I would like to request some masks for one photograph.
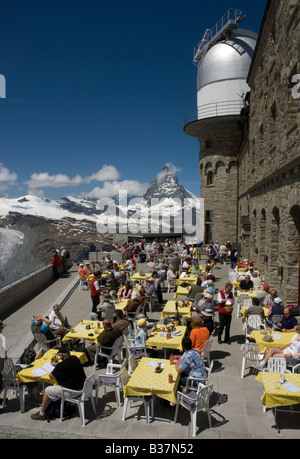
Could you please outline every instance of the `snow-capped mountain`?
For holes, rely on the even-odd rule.
[[[0,250],[2,254],[0,266],[0,288],[8,283],[18,279],[43,266],[52,259],[52,251],[63,246],[69,249],[73,260],[78,262],[87,257],[89,252],[95,250],[95,246],[101,245],[104,249],[111,245],[113,232],[98,225],[107,210],[99,206],[98,200],[68,196],[57,200],[53,200],[32,195],[27,195],[19,198],[0,198]],[[114,206],[112,211],[117,217],[118,224],[115,232],[124,234],[124,241],[126,234],[165,233],[185,233],[186,227],[180,228],[186,198],[197,199],[193,194],[180,185],[176,176],[167,164],[149,186],[144,196],[138,198],[139,203],[132,201],[133,196],[128,196],[128,205],[118,201],[118,197],[113,198]],[[167,220],[168,210],[160,205],[162,201],[173,205],[171,219]],[[15,276],[8,279],[8,274]]]

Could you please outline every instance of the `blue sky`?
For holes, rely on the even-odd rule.
[[[0,73],[6,79],[6,98],[0,99],[0,196],[15,197],[30,193],[56,199],[66,195],[99,197],[111,193],[121,186],[140,194],[161,170],[166,163],[172,164],[180,183],[196,195],[200,195],[200,176],[198,172],[199,145],[197,140],[186,135],[183,130],[184,114],[196,108],[196,67],[192,64],[194,46],[201,40],[206,29],[212,27],[230,7],[240,9],[246,17],[241,26],[258,33],[266,2],[262,0],[229,1],[225,0],[204,1],[200,0],[115,0],[2,0],[0,8]]]

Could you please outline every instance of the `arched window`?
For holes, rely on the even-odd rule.
[[[213,171],[208,171],[207,174],[207,186],[215,184],[214,183],[214,175]]]

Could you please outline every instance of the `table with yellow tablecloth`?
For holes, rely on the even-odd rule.
[[[168,349],[176,349],[180,351],[183,351],[182,344],[182,340],[186,334],[187,328],[186,326],[176,326],[175,333],[180,333],[176,336],[173,331],[171,338],[166,338],[166,332],[160,331],[153,331],[147,340],[146,345],[148,347],[156,347],[163,348],[165,352],[167,348]],[[158,324],[158,327],[165,327],[162,325]]]
[[[168,401],[173,403],[177,402],[176,394],[178,385],[180,380],[180,374],[175,370],[175,365],[171,365],[169,360],[143,357],[131,376],[129,381],[124,388],[124,397],[133,396],[150,396],[155,395]],[[151,365],[158,363],[164,364],[163,372],[159,373],[155,373],[155,367]],[[169,384],[169,374],[172,374],[173,378],[173,382]]]
[[[88,340],[97,343],[101,335],[104,330],[102,322],[99,321],[83,320],[73,328],[63,337],[62,342],[65,342],[71,339],[79,339]],[[85,328],[90,325],[90,329]]]
[[[184,296],[186,297],[188,293],[189,289],[189,287],[187,288],[179,286],[178,286],[176,291],[174,295],[174,298],[177,298],[179,296]]]
[[[288,384],[281,384],[279,380],[280,380],[280,373],[273,372],[261,371],[256,378],[257,381],[262,382],[265,391],[261,399],[264,406],[268,408],[274,408],[274,407],[291,405],[300,403],[300,374],[284,373],[284,375],[286,382],[292,384],[291,391],[288,387]]]
[[[50,349],[40,358],[35,360],[28,366],[17,373],[17,376],[19,383],[27,383],[40,381],[45,383],[52,384],[56,384],[56,379],[50,379],[49,374],[51,373],[48,369],[48,365],[51,364],[51,359],[58,353],[58,349]],[[80,352],[70,351],[70,354],[77,356],[82,364],[87,363],[87,358],[84,352]],[[46,374],[39,376],[34,374],[33,370],[43,371]]]
[[[265,291],[264,290],[260,290],[244,291],[236,290],[237,298],[238,300],[241,294],[242,295],[248,295],[250,299],[251,298],[259,297],[259,295],[265,293]]]
[[[177,285],[179,285],[179,286],[185,283],[192,284],[196,285],[195,284],[197,283],[198,277],[190,274],[179,278],[178,280],[177,278]]]
[[[115,308],[116,309],[122,310],[123,313],[125,313],[125,309],[127,306],[128,301],[130,300],[127,299],[122,298],[118,299],[114,304]]]
[[[167,301],[161,315],[161,319],[165,318],[164,317],[177,315],[177,314],[180,316],[191,317],[191,302],[187,302],[190,304],[187,306],[182,306],[182,302],[180,301],[170,300],[168,301]],[[176,307],[176,303],[178,303],[178,313],[177,312]]]
[[[291,344],[292,339],[295,334],[297,333],[291,332],[286,332],[272,331],[271,333],[273,340],[272,342],[266,341],[263,340],[264,336],[266,336],[266,335],[257,330],[253,330],[250,335],[250,338],[255,340],[259,347],[261,352],[266,348],[267,350],[271,348],[278,347],[282,347],[282,348],[286,347]]]
[[[143,273],[137,272],[131,276],[130,279],[133,281],[146,281],[148,278],[152,277],[152,273]]]

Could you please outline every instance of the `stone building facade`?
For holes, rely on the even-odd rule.
[[[285,304],[300,304],[300,272],[299,268],[300,250],[300,89],[296,85],[300,78],[300,0],[267,0],[258,38],[247,79],[249,90],[244,99],[244,107],[238,117],[230,117],[226,125],[225,118],[200,120],[185,126],[185,133],[199,138],[200,144],[199,170],[201,175],[201,197],[205,197],[207,238],[224,242],[228,240],[241,244],[242,257],[252,259],[257,263],[264,281],[277,290]]]
[[[287,304],[294,304],[300,301],[299,288],[300,208],[300,97],[295,97],[294,75],[300,75],[300,9],[299,2],[295,0],[273,0],[267,2],[266,8],[248,78],[248,83],[251,89],[248,113],[244,113],[244,139],[238,157],[238,233],[243,255],[256,261],[263,276],[272,288],[276,288]]]

